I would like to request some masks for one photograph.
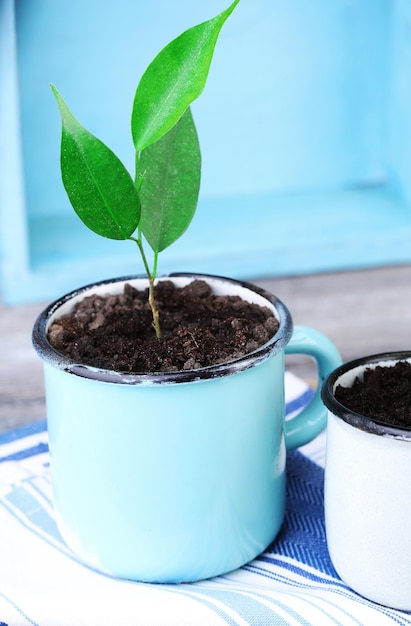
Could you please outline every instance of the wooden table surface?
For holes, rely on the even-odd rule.
[[[253,281],[276,294],[290,308],[295,324],[311,325],[324,333],[338,346],[344,361],[364,355],[392,350],[411,349],[411,266],[402,266],[377,269],[284,278],[276,278]],[[37,315],[46,303],[35,303],[30,305],[8,307],[0,304],[0,433],[45,416],[44,391],[41,362],[31,346],[31,329]],[[310,359],[298,357],[288,357],[287,364],[296,374],[310,381],[315,380],[315,370]]]

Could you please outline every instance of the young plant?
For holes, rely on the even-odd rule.
[[[221,28],[239,2],[235,0],[226,10],[212,19],[188,29],[166,46],[154,59],[143,74],[135,93],[131,121],[131,131],[136,154],[136,169],[134,180],[118,157],[101,141],[84,128],[73,115],[55,86],[51,85],[60,112],[62,123],[61,154],[61,169],[63,184],[73,208],[85,225],[100,236],[112,239],[133,241],[138,246],[149,282],[149,301],[153,316],[153,324],[158,338],[161,337],[159,314],[155,304],[154,291],[159,253],[176,241],[187,230],[196,210],[200,185],[201,159],[199,144],[190,106],[204,89],[215,47]],[[151,269],[144,250],[143,236],[153,250],[153,261]]]

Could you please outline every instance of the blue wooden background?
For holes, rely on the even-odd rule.
[[[293,274],[411,262],[411,2],[404,0],[242,0],[220,34],[206,90],[193,107],[203,155],[202,187],[198,211],[187,234],[160,256],[159,271],[203,271],[243,278]],[[230,0],[151,0],[147,2],[136,0],[71,0],[68,4],[51,0],[0,0],[0,261],[2,298],[7,302],[48,299],[92,280],[143,271],[133,243],[103,240],[86,230],[73,213],[62,186],[59,169],[60,120],[48,83],[54,82],[79,120],[121,157],[132,173],[133,153],[129,123],[134,90],[144,69],[158,51],[185,28],[211,17],[226,7]]]

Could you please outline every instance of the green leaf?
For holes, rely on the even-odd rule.
[[[142,209],[140,228],[154,252],[160,252],[169,246],[185,232],[191,221],[196,209],[200,185],[201,157],[197,134],[191,112],[189,107],[175,126],[164,136],[141,152],[139,166],[142,179],[140,194]]]
[[[63,183],[70,201],[76,213],[86,226],[97,234],[111,239],[122,240],[127,239],[133,234],[139,223],[141,211],[139,195],[132,178],[116,155],[102,142],[82,127],[72,114],[57,89],[52,85],[51,87],[60,111],[62,122],[61,155],[61,170]]]
[[[135,147],[138,152],[142,150],[165,134],[178,120],[187,108],[203,91],[216,44],[221,28],[240,0],[235,0],[227,9],[214,18],[187,30],[165,47],[150,64],[141,79],[135,94],[132,116],[132,134]]]

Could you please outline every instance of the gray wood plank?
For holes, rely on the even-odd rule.
[[[389,350],[411,349],[411,265],[378,269],[259,280],[253,281],[279,296],[290,309],[295,323],[312,326],[325,333],[338,346],[344,360]],[[43,309],[43,302],[19,306],[5,306],[0,303],[0,433],[45,416],[44,388],[41,362],[31,347],[31,329],[37,314]],[[311,360],[298,357],[287,357],[287,365],[298,375],[310,381],[315,380],[315,372]]]

